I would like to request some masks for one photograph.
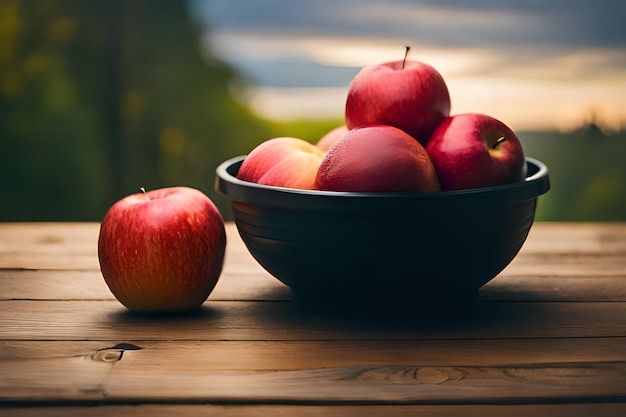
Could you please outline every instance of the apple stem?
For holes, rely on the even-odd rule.
[[[495,143],[492,147],[492,149],[495,149],[499,145],[506,140],[504,136],[502,136],[498,138]]]
[[[406,68],[405,67],[406,62],[408,55],[409,52],[411,47],[409,46],[405,46],[405,53],[402,65],[402,69]]]
[[[147,193],[145,188],[144,187],[140,187],[140,189],[143,193],[148,201],[150,201],[150,199]]]

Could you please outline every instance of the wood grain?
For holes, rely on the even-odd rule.
[[[404,341],[207,342],[203,343],[149,342],[107,344],[103,342],[3,342],[0,347],[5,356],[0,358],[0,406],[33,402],[63,404],[75,403],[92,405],[129,403],[136,404],[225,403],[391,404],[474,403],[481,402],[511,404],[559,401],[624,401],[625,364],[617,358],[623,358],[624,339],[598,339],[554,340],[547,344],[534,339],[471,341],[460,343],[456,340]]]
[[[114,300],[113,295],[109,290],[99,270],[41,270],[5,269],[0,271],[0,300]],[[236,271],[227,264],[224,268],[217,285],[211,295],[211,300],[288,300],[290,296],[289,289],[283,284],[263,270],[255,271],[254,263],[248,271],[242,271],[242,266]],[[255,260],[249,259],[250,265]]]
[[[67,223],[0,223],[0,268],[53,269],[99,269],[97,258],[97,241],[99,230],[99,223],[72,224],[70,228]],[[626,253],[626,223],[550,223],[538,222],[533,225],[528,238],[519,255],[529,255],[530,264],[552,255],[579,259],[585,255],[604,256],[610,259],[614,254],[619,258]],[[234,264],[238,256],[247,254],[233,223],[227,223],[229,253]]]
[[[216,414],[228,416],[336,415],[551,416],[623,416],[626,412],[626,224],[535,223],[522,252],[499,276],[481,289],[478,301],[463,313],[451,314],[448,306],[412,317],[355,319],[320,316],[300,311],[291,304],[289,290],[263,270],[249,255],[231,222],[228,226],[227,258],[220,282],[202,309],[192,314],[147,316],[129,313],[113,298],[99,272],[96,247],[99,224],[32,223],[28,224],[0,224],[0,415],[181,415]]]
[[[479,300],[504,301],[626,301],[626,276],[559,276],[513,275],[503,274],[491,281],[479,291]],[[99,271],[93,270],[0,270],[0,300],[115,300]],[[210,297],[211,301],[283,301],[291,299],[289,289],[265,271],[234,272],[226,267],[215,289]]]
[[[569,404],[478,405],[367,405],[344,405],[340,407],[319,405],[309,405],[305,406],[264,404],[238,405],[193,404],[189,405],[131,405],[54,407],[21,408],[11,407],[0,409],[0,416],[15,417],[54,417],[83,416],[90,417],[121,416],[132,417],[136,416],[167,417],[209,416],[232,417],[315,417],[320,416],[365,417],[465,417],[470,416],[493,417],[555,417],[559,416],[578,417],[623,417],[626,413],[626,403],[575,403]]]
[[[0,268],[35,269],[99,269],[97,254],[97,242],[99,230],[99,223],[74,223],[69,228],[67,223],[1,223],[0,228]]]
[[[110,402],[175,404],[183,402],[242,403],[356,404],[474,404],[478,403],[507,404],[565,401],[569,402],[626,401],[626,362],[605,363],[530,365],[511,367],[380,366],[376,367],[367,366],[267,371],[194,371],[186,369],[171,368],[154,371],[134,367],[132,359],[134,351],[124,353],[125,360],[92,364],[81,358],[70,359],[33,371],[11,364],[2,364],[7,372],[0,386],[2,398],[10,397],[10,401],[49,402],[82,401],[96,403]]]
[[[335,318],[301,312],[286,302],[206,302],[204,308],[193,314],[174,316],[148,316],[129,313],[117,301],[69,301],[65,302],[43,301],[0,301],[0,340],[159,340],[165,337],[171,340],[322,340],[326,339],[375,340],[454,338],[468,339],[487,338],[601,337],[626,337],[626,302],[599,303],[554,303],[548,302],[526,303],[507,303],[493,302],[477,303],[475,308],[458,316],[421,316],[413,318],[387,320]]]
[[[622,225],[589,224],[576,225],[553,223],[539,223],[534,226],[526,245],[516,259],[495,279],[482,288],[479,295],[482,300],[549,301],[626,301],[626,228]],[[99,225],[92,223],[74,225],[68,229],[66,224],[0,224],[0,300],[113,300],[100,273],[95,250]],[[210,300],[254,300],[265,301],[288,300],[290,296],[289,290],[260,267],[247,252],[232,223],[227,223],[228,243],[226,262],[219,282]],[[9,244],[12,238],[16,238],[18,245]]]
[[[126,343],[82,355],[56,358],[3,362],[0,366],[3,376],[0,382],[0,402],[53,402],[62,403],[74,401],[101,403],[112,402],[174,404],[183,402],[242,403],[375,404],[460,404],[464,403],[521,404],[531,402],[578,401],[626,401],[626,361],[553,362],[500,365],[449,365],[408,362],[398,365],[389,363],[327,366],[316,365],[312,368],[286,369],[217,369],[210,364],[192,367],[157,364],[161,351]],[[236,356],[230,356],[229,363],[236,362]]]
[[[176,341],[120,339],[116,341],[43,341],[24,340],[0,342],[0,366],[13,362],[28,368],[40,368],[70,359],[81,358],[99,361],[111,353],[116,358],[126,348],[134,346],[139,350],[132,352],[133,366],[143,370],[157,371],[173,368],[197,372],[219,370],[291,370],[367,366],[459,366],[512,367],[530,364],[605,363],[623,361],[625,356],[626,337],[607,337],[603,338],[502,339],[465,339],[460,344],[458,339],[380,340],[313,340],[271,341]]]

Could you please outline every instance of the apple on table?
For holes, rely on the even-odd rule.
[[[242,163],[237,174],[237,178],[243,180],[265,185],[302,189],[315,190],[317,186],[315,181],[318,169],[325,154],[323,150],[313,144],[302,139],[290,137],[277,137],[261,143],[248,154]]]
[[[435,170],[424,148],[412,137],[402,130],[392,126],[381,125],[352,129],[337,141],[327,152],[319,167],[316,179],[319,189],[329,191],[374,192],[398,192],[409,191],[432,192],[441,190]]]
[[[177,312],[193,310],[201,305],[208,297],[217,283],[223,267],[226,242],[226,236],[223,218],[214,203],[201,191],[185,186],[159,189],[130,195],[116,202],[107,212],[101,224],[98,242],[98,255],[102,274],[113,295],[128,309],[139,312]]]
[[[518,137],[512,129],[499,120],[491,116],[479,113],[468,113],[451,116],[445,119],[434,132],[427,144],[426,149],[437,172],[443,191],[466,189],[500,185],[524,180],[526,173],[526,163],[523,149]]]
[[[364,67],[356,74],[349,86],[345,107],[345,116],[346,124],[349,129],[371,125],[390,125],[402,129],[425,146],[433,131],[450,113],[450,96],[445,80],[435,68],[422,62],[407,59],[406,54],[404,60],[393,61]]]

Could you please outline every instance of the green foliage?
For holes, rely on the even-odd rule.
[[[522,132],[520,136],[527,156],[534,157],[544,162],[548,166],[552,190],[539,198],[537,220],[566,221],[626,221],[626,165],[623,160],[626,153],[626,131],[613,134],[605,134],[593,124],[573,132],[565,134],[553,132]]]
[[[34,1],[0,0],[0,137],[2,141],[0,220],[99,220],[114,201],[143,187],[154,188],[175,185],[186,185],[201,189],[212,197],[224,213],[228,209],[213,188],[215,167],[229,156],[242,154],[271,134],[271,127],[233,99],[230,87],[238,78],[231,68],[207,54],[200,54],[200,33],[187,14],[186,3],[166,0],[94,0],[87,2],[78,0]]]

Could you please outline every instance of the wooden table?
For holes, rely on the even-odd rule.
[[[626,224],[535,224],[521,253],[501,275],[481,289],[479,302],[463,316],[400,322],[323,317],[298,311],[289,301],[289,290],[262,270],[248,254],[231,223],[227,225],[229,239],[225,269],[215,290],[198,314],[152,317],[130,314],[113,298],[100,275],[96,250],[99,224],[0,224],[0,416],[142,415],[299,416],[323,415],[386,416],[442,415],[447,416],[626,416]]]

